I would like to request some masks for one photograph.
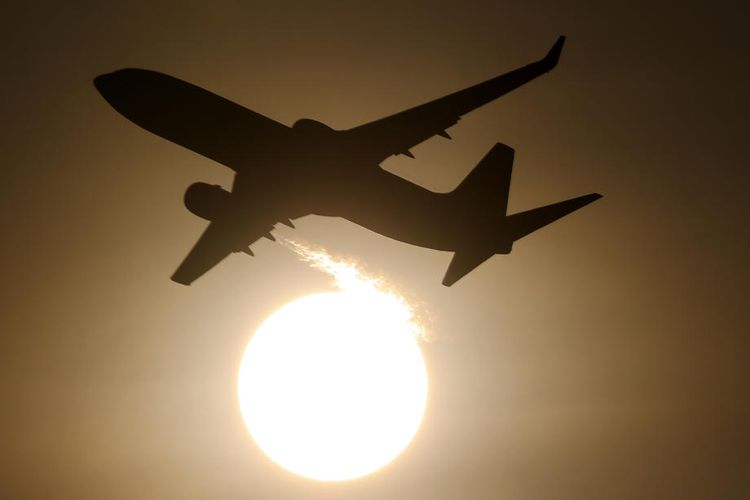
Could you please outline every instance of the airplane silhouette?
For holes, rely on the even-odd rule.
[[[338,216],[393,239],[428,248],[455,252],[442,283],[448,287],[493,255],[510,253],[514,241],[602,197],[595,193],[512,215],[506,214],[514,150],[498,142],[452,193],[434,193],[378,167],[389,156],[400,154],[414,157],[408,149],[436,135],[451,138],[445,130],[456,124],[463,115],[503,95],[556,67],[566,37],[561,36],[543,59],[487,81],[402,112],[347,130],[335,130],[312,119],[300,119],[290,128],[199,87],[159,72],[142,69],[123,69],[94,78],[94,86],[117,111],[142,128],[231,168],[236,173],[231,193],[220,186],[200,182],[190,185],[183,200],[188,211],[211,222],[171,279],[187,286],[233,252],[253,253],[248,247],[262,236],[274,240],[271,230],[278,221],[294,228],[292,220],[307,215]]]

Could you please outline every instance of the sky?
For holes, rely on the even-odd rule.
[[[750,407],[747,396],[750,275],[746,259],[750,252],[746,126],[750,77],[745,16],[739,2],[383,1],[377,2],[18,2],[3,9],[2,174],[0,193],[2,284],[0,291],[0,490],[2,498],[113,499],[418,499],[745,498],[750,490]],[[439,285],[451,255],[393,241],[338,218],[307,217],[279,233],[321,246],[385,278],[415,304],[432,337],[422,347],[431,383],[425,422],[408,449],[388,467],[366,478],[341,484],[298,479],[267,460],[244,430],[235,393],[239,361],[252,332],[276,309],[303,295],[334,289],[330,278],[299,261],[292,252],[267,240],[254,245],[255,259],[237,253],[188,288],[168,280],[205,225],[182,206],[183,191],[195,180],[230,185],[231,170],[138,128],[113,111],[92,86],[94,76],[123,67],[151,68],[200,85],[289,126],[303,116],[345,129],[413,106],[541,58],[560,33],[569,38],[557,69],[471,114],[450,130],[452,142],[437,137],[413,149],[416,158],[389,158],[382,167],[426,188],[448,192],[498,140],[517,149],[509,207],[510,213],[595,191],[605,198],[517,243],[511,255],[494,257],[449,289]]]

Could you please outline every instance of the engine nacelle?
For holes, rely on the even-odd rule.
[[[198,182],[189,186],[184,195],[184,203],[186,208],[192,213],[204,219],[211,221],[216,219],[225,211],[230,199],[231,194],[218,185],[211,185],[206,183]]]

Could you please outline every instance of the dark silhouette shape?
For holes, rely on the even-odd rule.
[[[412,156],[408,149],[437,134],[450,139],[446,129],[457,123],[461,116],[555,68],[565,39],[560,37],[544,59],[434,101],[352,129],[336,131],[314,120],[300,119],[290,128],[196,86],[164,74],[142,69],[124,69],[97,77],[93,82],[100,93],[117,111],[136,124],[164,138],[232,168],[236,173],[231,193],[218,186],[195,182],[185,193],[185,207],[211,223],[171,278],[178,283],[190,284],[232,252],[241,251],[253,255],[248,246],[263,236],[273,240],[271,229],[279,221],[293,227],[291,219],[308,215],[339,216],[379,233],[407,243],[435,249],[456,251],[442,284],[449,286],[494,254],[510,252],[514,241],[601,197],[596,193],[509,216],[505,215],[514,150],[498,143],[452,193],[434,193],[377,167],[387,157],[397,154]]]

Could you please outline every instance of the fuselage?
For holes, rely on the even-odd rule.
[[[95,85],[113,107],[130,120],[149,131],[221,163],[237,172],[231,194],[237,217],[272,217],[270,224],[307,215],[340,217],[393,239],[433,249],[454,250],[457,242],[466,237],[466,210],[452,202],[450,193],[435,193],[384,170],[378,164],[358,155],[355,147],[347,142],[346,132],[336,131],[313,120],[301,120],[291,128],[270,129],[257,119],[261,115],[199,87],[161,73],[137,69],[126,69],[96,78]]]
[[[463,228],[461,224],[460,212],[451,200],[450,194],[433,192],[382,169],[376,165],[359,166],[359,175],[346,178],[330,191],[324,187],[315,203],[311,205],[317,215],[337,216],[391,238],[411,244],[442,250],[455,249],[455,241],[461,238]]]

